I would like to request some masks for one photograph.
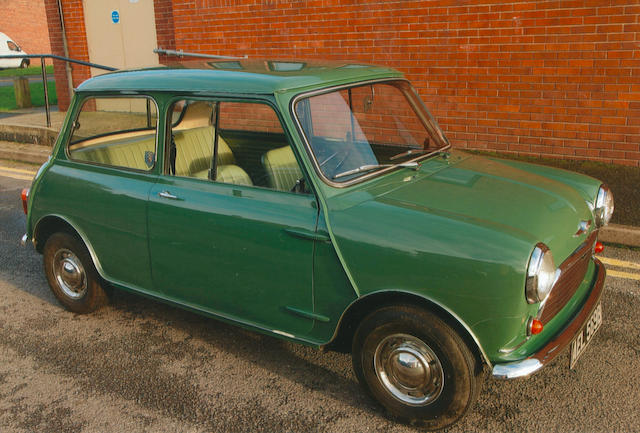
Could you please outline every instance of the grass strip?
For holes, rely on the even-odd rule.
[[[9,111],[17,109],[15,98],[14,86],[2,86],[0,89],[0,111]],[[42,82],[34,82],[30,84],[30,89],[32,105],[36,107],[45,105],[43,86]],[[50,105],[57,105],[57,95],[55,82],[48,82],[48,92]]]
[[[31,66],[26,68],[9,68],[0,70],[0,77],[13,77],[29,75],[41,75],[42,71],[40,66]],[[47,74],[53,75],[54,69],[52,65],[46,65]],[[33,63],[33,61],[38,61],[38,59],[31,59]]]

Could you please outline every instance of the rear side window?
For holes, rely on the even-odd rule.
[[[142,97],[135,98],[90,98],[84,101],[81,110],[73,124],[72,131],[68,147],[68,152],[70,159],[89,163],[148,171],[152,169],[156,160],[157,109],[153,99]]]
[[[20,49],[15,43],[11,41],[7,41],[7,45],[10,50],[13,51],[20,51]]]

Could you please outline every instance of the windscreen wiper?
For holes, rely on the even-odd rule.
[[[406,162],[408,163],[392,164],[373,164],[365,165],[352,169],[339,173],[333,176],[333,179],[336,179],[354,174],[364,172],[375,170],[381,168],[393,167],[395,166],[399,167],[412,168],[417,169],[420,165],[416,162]]]
[[[423,154],[427,152],[427,150],[421,149],[410,149],[408,150],[400,153],[393,156],[388,159],[390,160],[394,160],[405,156],[414,155],[418,155]]]

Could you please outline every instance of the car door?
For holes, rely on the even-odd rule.
[[[67,143],[61,151],[67,158],[58,158],[47,174],[47,181],[42,184],[41,197],[53,197],[50,202],[43,202],[42,207],[70,222],[83,236],[95,253],[98,267],[102,275],[110,281],[129,287],[147,291],[152,289],[147,236],[147,206],[149,192],[157,177],[155,167],[157,116],[156,104],[151,98],[141,97],[98,96],[85,98],[76,117]]]
[[[175,103],[171,112],[178,113],[172,127],[167,152],[166,170],[150,191],[148,221],[152,274],[156,289],[172,300],[202,310],[292,337],[301,337],[310,331],[313,324],[312,261],[318,210],[315,197],[301,188],[303,176],[275,112],[269,105],[246,102],[222,102],[198,100],[183,100]],[[175,158],[171,158],[173,145]]]

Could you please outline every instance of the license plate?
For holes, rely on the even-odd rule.
[[[602,324],[602,310],[601,303],[598,304],[592,313],[587,322],[571,343],[570,358],[570,369],[573,369],[578,359],[585,350],[587,346]]]

